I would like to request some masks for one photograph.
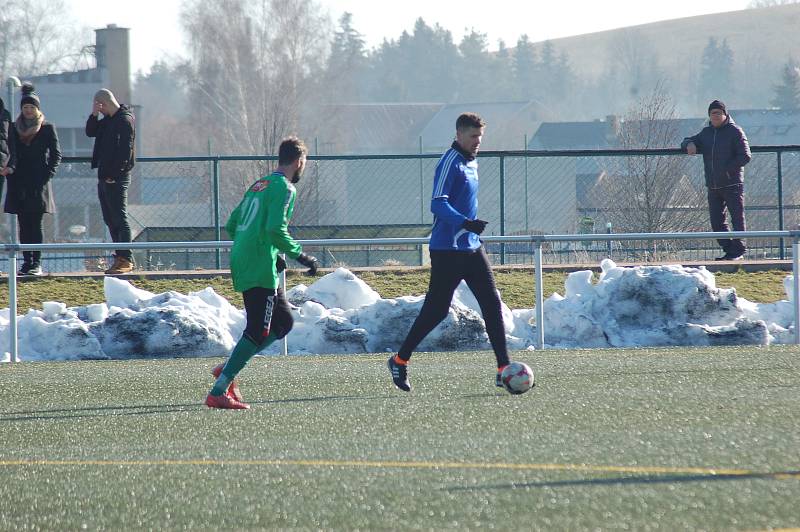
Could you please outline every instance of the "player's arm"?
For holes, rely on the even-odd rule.
[[[288,219],[287,214],[296,194],[284,184],[275,182],[275,186],[269,188],[266,199],[268,212],[265,229],[268,241],[281,252],[287,254],[290,258],[295,259],[302,253],[302,248],[291,236],[288,231]]]
[[[436,174],[434,180],[434,186],[431,204],[431,212],[438,218],[452,225],[460,226],[468,219],[453,207],[449,201],[450,193],[454,183],[458,176],[454,166],[446,164],[440,164],[437,168]]]
[[[235,233],[239,223],[240,212],[241,208],[241,202],[233,211],[225,225],[225,229],[230,239],[235,239]]]

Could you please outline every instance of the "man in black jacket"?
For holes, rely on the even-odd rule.
[[[127,191],[130,184],[130,173],[135,163],[135,119],[129,108],[119,104],[111,91],[107,89],[101,89],[95,94],[92,112],[86,123],[86,135],[95,138],[91,168],[98,168],[98,194],[104,221],[114,242],[131,242],[131,231],[127,214]],[[107,274],[119,274],[131,272],[134,267],[131,251],[119,249],[115,253],[115,260],[111,267],[104,272]],[[98,117],[102,112],[103,118]]]
[[[3,100],[0,97],[0,197],[2,197],[6,176],[14,171],[16,160],[14,147],[14,143],[9,141],[13,123],[11,115],[8,110],[5,109]]]
[[[716,232],[727,232],[729,228],[726,221],[726,209],[730,214],[734,231],[745,231],[743,180],[743,167],[751,161],[751,154],[748,141],[741,127],[736,124],[728,113],[725,104],[718,100],[713,100],[708,108],[709,124],[696,135],[684,139],[680,148],[690,155],[702,153],[704,161],[705,184],[708,190],[708,201],[712,230]],[[724,252],[717,260],[741,260],[746,250],[744,241],[735,239],[717,239]]]

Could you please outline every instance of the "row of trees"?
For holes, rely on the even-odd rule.
[[[574,68],[568,55],[550,42],[535,43],[524,34],[509,48],[502,40],[492,52],[486,35],[472,29],[456,44],[450,30],[418,19],[412,29],[370,50],[347,12],[334,25],[315,0],[281,1],[219,0],[211,3],[189,0],[184,3],[181,17],[191,56],[173,64],[157,63],[148,74],[137,74],[134,95],[147,116],[143,123],[154,132],[145,136],[145,153],[157,153],[169,145],[173,154],[205,152],[210,141],[215,152],[261,153],[274,151],[276,141],[288,131],[297,131],[301,123],[307,136],[344,117],[333,115],[329,103],[406,102],[457,102],[534,100],[550,113],[549,120],[576,120],[623,113],[657,86],[681,104],[678,114],[696,114],[713,95],[724,95],[729,102],[742,102],[736,93],[749,83],[759,83],[762,98],[747,105],[800,109],[800,72],[794,59],[789,58],[773,78],[734,79],[738,58],[726,40],[709,37],[692,78],[678,80],[663,64],[653,43],[638,29],[619,31],[609,45],[608,61],[596,78]],[[74,30],[63,0],[6,0],[0,14],[0,73],[25,76],[84,67],[91,52],[89,29]],[[167,138],[169,127],[180,127],[190,134]],[[786,0],[761,0],[781,3]]]

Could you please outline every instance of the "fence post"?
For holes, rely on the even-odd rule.
[[[779,218],[778,222],[779,230],[784,230],[784,211],[783,188],[782,163],[782,151],[777,152],[778,192],[778,214]],[[780,245],[779,256],[781,260],[785,260],[785,252],[784,248],[785,244],[784,238],[780,238],[779,243]]]
[[[500,232],[501,236],[505,236],[505,157],[501,153],[500,158]],[[501,243],[500,252],[500,263],[505,265],[505,243]]]
[[[793,255],[793,300],[792,300],[794,319],[794,344],[800,344],[800,258],[800,241],[796,236],[793,241],[792,249]]]
[[[525,206],[525,227],[526,235],[529,231],[529,210],[528,181],[528,157],[526,152],[524,159],[524,182],[525,200],[524,204]],[[528,147],[528,143],[527,134],[524,134],[524,149],[527,153]]]
[[[545,341],[544,328],[544,318],[543,305],[544,299],[543,295],[542,248],[542,241],[538,240],[535,242],[534,261],[535,275],[536,285],[535,290],[536,304],[537,342],[537,348],[543,350]]]
[[[17,266],[16,251],[9,251],[9,271],[8,275],[9,285],[9,342],[10,362],[19,362],[18,353],[18,334],[17,311]]]
[[[214,211],[215,238],[216,242],[221,240],[220,206],[219,166],[220,161],[218,157],[214,157],[213,162],[213,189]],[[215,262],[217,270],[221,269],[221,248],[217,247],[215,251]]]
[[[288,334],[283,337],[281,344],[281,354],[285,356],[288,354]],[[284,294],[286,293],[286,270],[284,269],[280,275],[280,285],[283,290]],[[285,261],[285,254],[280,255]]]
[[[611,240],[607,240],[607,254],[609,259],[613,258],[612,257],[612,244]],[[612,231],[612,226],[611,222],[607,222],[606,227],[606,233],[611,235]]]
[[[424,189],[423,160],[422,156],[423,152],[423,137],[419,135],[419,181],[420,203],[420,224],[424,224],[424,215],[425,193]]]

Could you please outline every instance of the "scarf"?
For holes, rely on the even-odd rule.
[[[15,122],[16,129],[22,143],[29,146],[32,143],[33,139],[39,131],[44,121],[44,116],[40,111],[35,119],[26,119],[21,113]]]

